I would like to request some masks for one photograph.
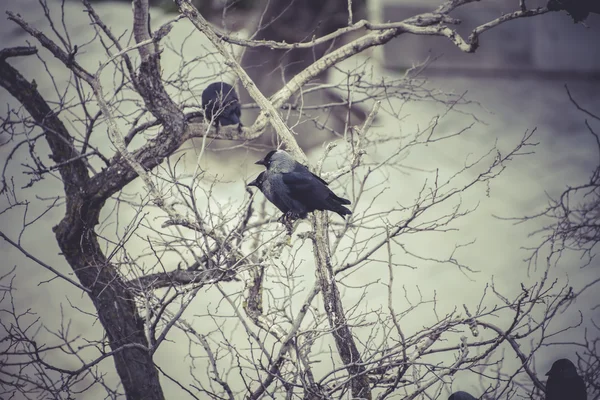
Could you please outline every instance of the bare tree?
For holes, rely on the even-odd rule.
[[[343,0],[287,1],[264,1],[261,5],[256,30],[251,39],[258,41],[272,41],[290,43],[300,43],[335,33],[343,33],[336,37],[313,46],[285,48],[274,48],[266,46],[251,46],[244,49],[241,65],[265,96],[271,96],[293,78],[324,55],[346,44],[362,30],[345,34],[340,30],[363,18],[365,13],[364,0],[349,2]],[[315,76],[288,100],[291,105],[286,113],[286,121],[297,135],[296,140],[304,150],[319,146],[325,141],[343,137],[346,127],[363,124],[367,113],[363,104],[368,97],[360,98],[354,83],[353,98],[349,98],[344,92],[340,93],[341,85],[327,85],[330,69],[325,69]],[[278,144],[278,136],[273,132],[265,132],[261,137],[263,143],[274,145]],[[252,103],[253,99],[242,86],[241,97],[245,103]],[[253,121],[259,113],[247,113],[246,120]],[[360,77],[356,75],[349,78],[355,81]]]
[[[416,67],[400,79],[368,80],[368,64],[349,72],[336,89],[347,94],[343,101],[310,106],[321,111],[363,103],[369,111],[362,124],[333,129],[341,139],[326,146],[320,161],[311,165],[295,137],[289,111],[303,108],[303,93],[327,89],[328,83],[305,86],[349,58],[404,34],[443,36],[465,52],[477,51],[480,34],[510,20],[548,13],[545,7],[528,9],[522,0],[513,11],[476,28],[466,40],[452,28],[459,22],[448,14],[474,0],[450,0],[428,13],[386,24],[353,19],[353,2],[348,0],[346,22],[293,43],[242,38],[213,28],[187,0],[175,1],[181,14],[150,32],[148,0],[133,0],[132,38],[106,24],[87,0],[82,1],[94,38],[87,43],[76,38],[63,18],[55,19],[50,11],[56,4],[39,1],[51,30],[44,33],[23,16],[8,11],[8,19],[30,35],[41,49],[31,46],[7,48],[0,52],[0,84],[19,104],[2,115],[3,147],[9,148],[2,174],[3,215],[22,215],[20,228],[0,231],[3,241],[92,300],[91,312],[73,301],[69,306],[102,325],[103,337],[74,336],[66,317],[57,331],[46,328],[43,318],[16,303],[15,268],[2,276],[2,355],[0,381],[4,396],[72,398],[100,389],[106,398],[163,399],[166,381],[177,391],[168,397],[229,399],[240,398],[442,398],[453,376],[464,371],[481,375],[482,391],[490,398],[543,397],[544,385],[533,365],[535,353],[556,335],[577,326],[553,326],[554,317],[573,305],[580,292],[543,274],[511,296],[490,281],[477,303],[454,305],[444,312],[436,297],[398,282],[401,271],[427,263],[451,266],[467,276],[474,271],[456,256],[468,243],[458,243],[444,257],[420,252],[409,244],[414,237],[453,232],[459,219],[475,210],[462,197],[490,183],[515,158],[529,153],[531,130],[507,152],[494,146],[450,173],[423,168],[421,189],[383,209],[377,204],[386,189],[381,179],[394,171],[407,171],[409,155],[457,138],[472,126],[471,119],[454,132],[440,132],[439,123],[468,100],[426,89]],[[352,218],[342,221],[317,211],[307,224],[297,223],[291,235],[257,199],[240,190],[242,178],[230,183],[204,163],[212,141],[228,140],[250,147],[270,126],[289,152],[353,200]],[[247,91],[260,114],[243,130],[222,126],[217,133],[211,121],[205,121],[196,100],[207,80],[193,77],[190,65],[198,63],[216,76],[231,73]],[[299,49],[315,57],[283,78],[273,93],[262,93],[231,47],[282,53]],[[413,132],[378,132],[372,121],[382,111],[402,121],[401,107],[409,101],[430,101],[445,107],[442,114]],[[54,266],[21,239],[38,227],[41,217],[57,210],[63,215],[53,232],[70,272]],[[35,57],[53,82],[54,93],[42,93],[36,84],[11,64],[14,57]],[[157,354],[176,340],[187,344],[187,376],[172,373],[173,366],[156,363]],[[581,339],[581,360],[592,366],[589,378],[598,376],[597,340]],[[192,61],[184,56],[186,44],[203,34],[214,46]],[[26,190],[46,180],[59,180],[62,194],[28,197]],[[171,29],[189,21],[192,32],[183,44],[169,42]],[[180,148],[191,139],[197,138],[192,171],[184,165]],[[353,274],[380,266],[386,273],[354,286]],[[372,287],[383,293],[381,303],[367,307],[361,301]],[[80,56],[91,46],[102,46],[103,57],[91,63]],[[54,80],[55,69],[46,63],[49,56],[56,58],[69,80]],[[179,68],[168,74],[160,64],[167,56],[180,58]],[[337,49],[329,44],[351,31],[359,35]],[[105,377],[106,362],[113,360],[119,383]],[[226,202],[216,194],[223,189],[237,194]],[[33,217],[28,210],[35,201],[44,209]],[[307,268],[307,252],[313,258],[315,279]],[[519,359],[516,367],[507,362],[507,352]],[[380,157],[367,157],[381,147],[388,150]],[[429,314],[433,323],[419,323],[422,314]],[[63,367],[58,355],[77,367]],[[261,21],[259,32],[273,22]],[[54,341],[39,341],[50,334]],[[22,175],[30,180],[21,186]]]
[[[586,115],[585,125],[597,149],[599,158],[596,168],[592,172],[587,182],[568,188],[556,199],[551,198],[549,206],[540,214],[525,218],[525,220],[540,217],[550,217],[552,223],[541,230],[546,235],[541,246],[535,249],[531,261],[535,261],[541,249],[548,245],[552,256],[559,259],[563,252],[570,250],[578,252],[587,266],[594,261],[595,251],[600,239],[600,139],[592,126],[594,122],[600,121],[600,117],[580,106],[571,94],[567,86],[565,86],[569,99],[577,109]]]

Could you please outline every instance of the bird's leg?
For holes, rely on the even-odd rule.
[[[293,231],[293,220],[288,218],[286,221],[285,226],[287,231],[287,235],[291,238]]]
[[[285,223],[288,213],[285,213],[283,214],[279,217],[277,221],[285,225]]]
[[[297,217],[293,212],[288,211],[280,217],[278,221],[280,222],[286,227],[287,235],[291,238],[293,232],[294,220],[298,218]]]

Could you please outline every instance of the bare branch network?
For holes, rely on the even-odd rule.
[[[423,64],[398,77],[377,77],[369,60],[349,70],[340,67],[346,60],[403,35],[442,36],[465,53],[477,51],[481,34],[513,20],[546,14],[548,7],[528,8],[524,1],[515,2],[515,10],[476,27],[467,38],[458,34],[452,12],[477,0],[448,0],[432,11],[395,22],[376,23],[360,18],[359,1],[308,1],[301,14],[294,1],[279,0],[261,3],[254,30],[246,37],[212,26],[189,0],[175,0],[178,14],[151,24],[149,0],[133,0],[133,18],[129,26],[112,26],[88,0],[79,5],[89,20],[84,33],[72,27],[66,1],[39,0],[37,7],[44,21],[7,11],[8,21],[27,35],[26,44],[0,50],[0,84],[12,99],[1,117],[3,158],[0,192],[2,199],[0,238],[41,273],[25,277],[20,265],[0,276],[1,322],[0,397],[7,398],[220,399],[446,398],[457,375],[475,375],[480,398],[544,398],[546,380],[534,365],[536,354],[566,332],[577,331],[581,318],[569,326],[555,326],[555,316],[575,308],[575,298],[594,287],[574,288],[549,273],[557,260],[549,256],[535,278],[511,292],[490,280],[472,304],[448,303],[408,278],[425,265],[445,266],[468,280],[480,268],[461,261],[461,254],[475,242],[452,238],[438,249],[423,249],[415,240],[441,241],[459,231],[459,221],[478,209],[467,197],[485,191],[515,158],[528,155],[534,146],[532,129],[508,150],[492,145],[482,154],[467,156],[457,170],[446,171],[416,162],[416,155],[461,139],[479,120],[463,107],[475,104],[463,97],[428,89],[422,76]],[[243,186],[247,176],[232,176],[230,165],[248,161],[265,148],[282,147],[352,201],[350,218],[343,220],[318,211],[288,232],[271,207]],[[597,241],[598,170],[588,185],[570,189],[545,212],[561,221],[548,238],[553,251],[566,251],[575,245],[591,258]],[[214,80],[232,80],[251,97],[242,107],[257,117],[240,129],[206,120],[198,94]],[[588,332],[572,344],[579,349],[577,363],[592,395],[598,397],[598,333]],[[19,293],[22,278],[32,279],[61,303],[58,320],[23,306]],[[382,115],[400,124],[404,121],[403,106],[417,102],[436,105],[442,111],[427,125],[384,132],[376,123]],[[305,127],[331,135],[317,163],[309,161],[299,131]],[[420,182],[392,202],[385,202],[389,178],[410,173]],[[271,61],[256,58],[264,50],[290,58],[290,64],[271,68]],[[279,85],[268,93],[247,65],[264,66],[260,73]],[[439,125],[454,112],[463,115],[465,124],[450,132]],[[293,37],[295,18],[315,24],[309,36]],[[570,201],[576,191],[591,199],[574,212]],[[267,37],[270,28],[290,25],[279,37]],[[43,76],[30,76],[23,62],[35,65]],[[343,74],[343,79],[322,80],[331,69]],[[339,128],[328,117],[343,109]],[[363,118],[355,119],[356,106],[364,108]],[[324,101],[308,101],[314,94],[324,94]],[[184,359],[168,359],[184,348]],[[324,24],[319,18],[344,15]],[[228,22],[227,7],[221,19]]]

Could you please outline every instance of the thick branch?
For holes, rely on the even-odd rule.
[[[396,28],[407,28],[411,25],[416,26],[427,26],[443,22],[455,24],[459,22],[442,14],[426,13],[414,16],[402,22],[378,23],[373,23],[366,20],[361,20],[351,25],[336,30],[330,33],[306,42],[288,43],[284,41],[279,42],[272,40],[257,40],[243,39],[217,32],[216,33],[220,39],[226,42],[250,48],[265,47],[272,49],[288,50],[313,48],[331,41],[345,34],[363,29],[378,31]]]
[[[313,230],[314,234],[313,249],[315,257],[317,279],[322,293],[324,306],[340,357],[346,366],[351,382],[352,398],[371,399],[370,386],[360,354],[351,331],[348,325],[338,289],[336,284],[335,275],[330,260],[326,215],[322,212],[315,212],[313,223]]]
[[[8,58],[12,57],[32,55],[37,53],[37,49],[35,47],[27,46],[18,46],[20,47],[8,48],[0,50],[0,61],[4,61]]]
[[[133,0],[132,3],[134,12],[133,25],[133,32],[136,42],[139,43],[147,42],[151,40],[149,23],[150,23],[149,5],[147,0]],[[154,55],[152,44],[147,44],[140,47],[139,52],[142,58],[142,63],[150,61],[150,57]]]
[[[249,318],[259,327],[272,335],[279,341],[283,341],[287,333],[284,329],[263,313],[263,290],[264,266],[260,265],[249,268],[248,274],[249,272],[249,277],[246,281],[245,288],[246,293],[243,305],[244,310]]]
[[[196,284],[194,285],[209,284],[226,280],[231,280],[235,272],[233,271],[215,268],[216,269],[199,270],[179,269],[171,271],[157,273],[146,275],[140,277],[126,282],[127,286],[136,291],[145,291],[149,289],[157,289],[167,287],[172,287],[176,285],[183,285]]]
[[[167,147],[174,151],[173,145],[179,141],[185,129],[186,121],[182,111],[166,92],[161,78],[160,53],[153,43],[138,47],[138,51],[143,58],[139,69],[138,84],[138,89],[148,109],[156,118],[162,122],[165,130],[161,139],[167,142]],[[147,42],[150,38],[148,27],[148,0],[134,0],[133,4],[134,18],[134,36],[137,43]]]

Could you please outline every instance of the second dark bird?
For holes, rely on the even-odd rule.
[[[458,391],[454,393],[447,399],[450,400],[477,400],[475,397],[468,393],[463,391]]]
[[[216,126],[236,125],[240,125],[241,109],[238,96],[233,87],[225,82],[213,82],[202,92],[202,105],[207,119],[214,122]]]
[[[567,359],[560,359],[554,362],[550,370],[547,374],[548,378],[546,386],[546,400],[587,400],[586,386],[583,379],[579,376],[573,363]]]
[[[333,211],[343,217],[352,213],[345,205],[351,204],[349,200],[339,197],[331,191],[324,180],[310,172],[308,168],[294,160],[288,153],[282,150],[270,151],[265,158],[255,163],[264,166],[268,169],[262,173],[247,186],[254,186],[260,189],[267,199],[272,203],[289,218],[306,218],[307,214],[316,210],[326,210]]]

